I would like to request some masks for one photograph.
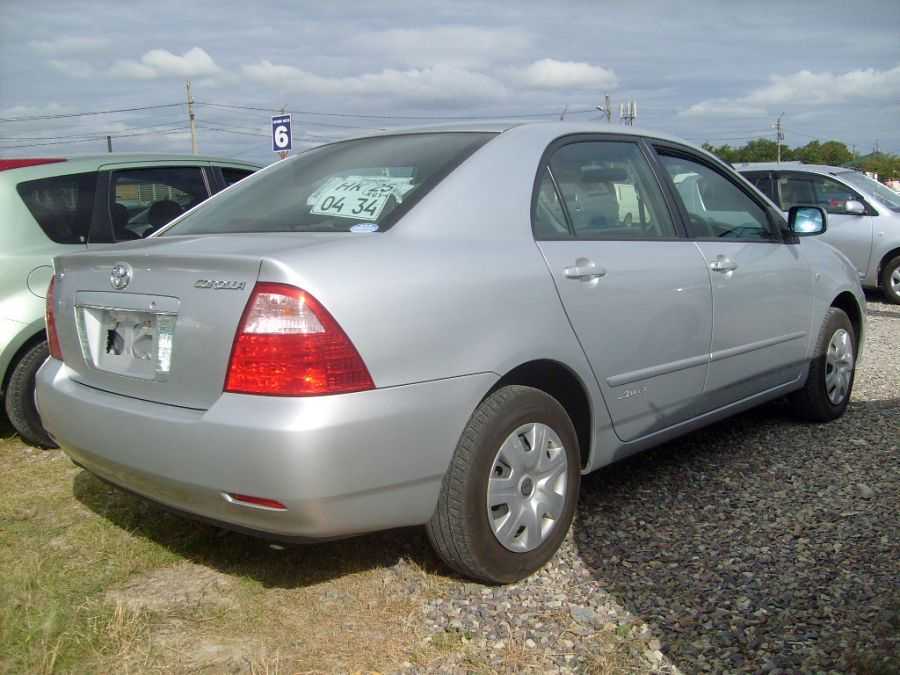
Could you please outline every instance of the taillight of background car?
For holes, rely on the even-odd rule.
[[[57,330],[56,320],[56,278],[54,274],[48,287],[46,299],[45,320],[48,346],[51,357],[59,360],[63,360],[63,356],[60,342]]]

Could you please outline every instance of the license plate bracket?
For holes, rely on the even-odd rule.
[[[171,370],[176,313],[172,312],[150,311],[91,305],[76,305],[77,328],[83,357],[86,363],[96,369],[128,377],[149,380],[165,380]]]

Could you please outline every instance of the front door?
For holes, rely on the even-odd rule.
[[[534,231],[571,323],[581,343],[603,393],[617,435],[627,442],[692,417],[702,406],[699,400],[704,386],[711,329],[711,290],[703,256],[676,226],[651,167],[639,143],[632,138],[625,140],[584,140],[566,142],[553,150],[539,180],[534,211]]]
[[[657,154],[681,203],[690,234],[704,257],[712,283],[714,320],[706,399],[712,409],[796,380],[805,370],[812,308],[811,272],[800,256],[800,247],[789,242],[765,203],[709,160],[676,148],[658,147]]]

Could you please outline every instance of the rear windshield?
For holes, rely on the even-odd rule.
[[[364,232],[386,230],[417,201],[466,158],[495,135],[486,133],[445,132],[377,137],[347,141],[320,147],[280,162],[276,166],[241,181],[163,232],[161,236],[172,235],[270,232]]]
[[[44,232],[52,241],[62,244],[78,244],[87,242],[91,222],[97,178],[96,172],[91,172],[46,178],[22,182],[17,185],[17,191],[27,207]]]

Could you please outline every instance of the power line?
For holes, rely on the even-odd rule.
[[[558,117],[558,112],[550,112],[510,113],[499,115],[406,115],[349,113],[297,110],[286,109],[286,112],[301,115],[350,118],[371,119],[424,120],[476,120],[544,117]],[[195,105],[199,105],[227,109],[250,110],[276,113],[280,112],[280,108],[195,101]],[[592,113],[596,111],[590,108],[579,110],[569,110],[566,114]]]
[[[44,146],[59,145],[82,143],[103,140],[105,139],[105,135],[91,137],[87,137],[75,140],[52,141],[52,142],[4,146],[0,146],[0,151],[21,148],[27,148]],[[167,135],[180,132],[188,128],[188,125],[181,126],[166,130],[152,131],[119,135],[115,138],[125,138],[150,135]]]
[[[41,136],[29,137],[25,136],[7,137],[0,137],[0,141],[25,141],[32,140],[37,141],[71,139],[79,139],[92,138],[109,135],[115,137],[127,132],[149,130],[159,127],[170,126],[182,122],[181,118],[177,119],[164,122],[136,127],[129,127],[117,130],[111,130],[54,136]]]
[[[168,108],[186,105],[183,103],[175,103],[171,104],[166,104],[147,106],[97,111],[40,115],[5,118],[0,118],[0,122],[19,122],[67,118],[111,114]]]

